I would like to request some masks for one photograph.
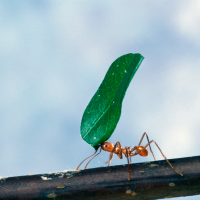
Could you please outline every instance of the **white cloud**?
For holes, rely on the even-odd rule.
[[[200,36],[199,38],[200,32],[200,25],[199,27],[200,21],[200,11],[199,13],[200,7],[200,3],[198,0],[194,0],[192,1],[182,1],[182,3],[178,10],[177,11],[174,16],[175,26],[175,27],[181,36],[182,35],[185,39],[189,40],[195,44],[195,43],[199,45],[200,41]]]

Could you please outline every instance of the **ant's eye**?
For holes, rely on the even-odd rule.
[[[104,146],[107,147],[107,145]]]

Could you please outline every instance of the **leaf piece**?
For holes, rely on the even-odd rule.
[[[114,61],[111,65],[104,78],[100,86],[88,105],[84,112],[81,123],[81,135],[84,140],[93,147],[97,149],[99,145],[109,139],[115,129],[120,117],[121,113],[122,102],[125,95],[127,89],[134,75],[139,67],[141,63],[144,58],[141,54],[136,53],[136,54],[129,53],[120,57]]]

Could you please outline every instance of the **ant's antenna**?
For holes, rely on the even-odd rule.
[[[87,166],[91,160],[101,153],[101,147],[99,153],[94,156],[94,157],[89,160],[84,169],[88,168],[87,167]],[[96,152],[95,151],[95,153],[96,153]]]
[[[77,172],[79,168],[84,161],[93,156],[97,153],[98,149],[97,149],[94,154],[93,154],[90,156],[86,158],[80,163],[76,169]]]

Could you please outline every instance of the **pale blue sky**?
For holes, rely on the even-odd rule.
[[[130,85],[124,100],[121,119],[109,142],[121,141],[122,146],[137,145],[144,131],[148,132],[150,139],[154,139],[160,146],[167,158],[175,158],[199,155],[200,111],[200,25],[200,2],[196,0],[175,1],[169,0],[160,1],[156,0],[110,0],[104,1],[82,0],[70,0],[66,1],[56,0],[0,0],[0,153],[0,176],[13,176],[51,172],[75,169],[84,158],[90,155],[95,151],[80,137],[80,125],[83,112],[102,80],[111,63],[121,55],[129,53],[141,53],[145,58]],[[104,152],[89,164],[89,168],[104,166],[109,156],[108,152]],[[151,154],[148,158],[133,157],[133,162],[153,161]],[[111,165],[126,164],[126,159],[120,160],[115,156]],[[156,158],[163,159],[158,150],[153,148]],[[198,197],[187,197],[187,199],[194,199]]]

